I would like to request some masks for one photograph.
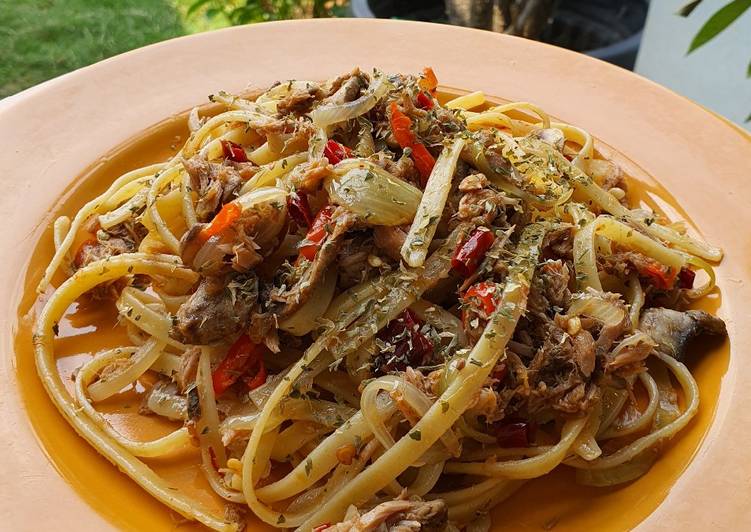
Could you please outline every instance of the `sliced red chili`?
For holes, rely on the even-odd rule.
[[[639,274],[647,279],[656,289],[667,290],[673,287],[678,274],[673,268],[665,267],[655,261],[644,266],[639,269]]]
[[[324,155],[331,164],[336,164],[345,159],[352,157],[353,153],[351,149],[333,140],[328,140],[324,149]]]
[[[244,149],[238,144],[228,140],[220,140],[221,144],[224,156],[224,157],[236,162],[247,162],[248,160],[247,155]]]
[[[306,235],[305,239],[306,243],[299,248],[300,255],[308,260],[312,261],[315,257],[318,250],[328,234],[327,225],[331,223],[333,213],[335,208],[332,204],[321,209],[317,214],[311,225],[310,229]]]
[[[220,236],[231,227],[234,222],[238,219],[242,212],[242,210],[240,206],[234,203],[226,203],[208,226],[201,230],[200,237],[204,241],[213,236]]]
[[[435,164],[435,159],[423,144],[418,141],[416,136],[412,129],[412,122],[410,118],[400,110],[395,102],[391,102],[390,107],[390,123],[393,135],[398,144],[404,149],[410,149],[412,158],[422,178],[422,185],[424,186]]]
[[[263,348],[261,345],[253,343],[247,335],[241,335],[230,348],[226,356],[212,373],[212,379],[214,391],[217,396],[221,395],[248,371],[255,367],[259,367],[259,373],[263,371],[265,380],[265,369],[262,358]]]
[[[475,299],[479,302],[486,315],[490,316],[496,309],[495,295],[497,291],[497,288],[495,283],[487,281],[482,281],[471,286],[464,294],[463,299],[466,302]]]
[[[264,358],[258,357],[258,369],[254,375],[248,375],[247,373],[241,378],[246,385],[249,391],[251,391],[265,384],[268,376],[263,359]],[[247,371],[250,372],[256,368],[252,367]]]
[[[298,191],[298,192],[290,194],[287,199],[287,208],[290,215],[297,224],[302,227],[310,227],[314,220],[308,201],[307,194]]]
[[[454,270],[464,277],[468,277],[474,273],[482,261],[487,251],[492,245],[495,239],[493,232],[484,227],[479,227],[472,232],[469,237],[457,246],[453,255],[451,263]]]
[[[693,270],[684,267],[680,271],[678,275],[678,279],[679,287],[685,289],[692,289],[694,285],[696,274]]]
[[[416,103],[418,107],[429,110],[433,108],[434,104],[433,99],[429,95],[424,92],[419,92],[416,98]]]
[[[406,369],[407,366],[415,367],[423,365],[429,361],[433,351],[433,344],[420,330],[423,324],[411,310],[406,309],[396,318],[392,320],[377,334],[377,338],[388,346],[375,358],[374,365],[375,374],[381,374]]]
[[[324,523],[315,527],[312,532],[321,532],[331,527],[332,526],[331,523],[327,523],[329,522],[325,523]]]
[[[528,421],[510,419],[495,426],[495,433],[499,446],[505,448],[528,447],[532,442],[536,426]]]
[[[421,88],[428,91],[432,94],[434,94],[438,85],[438,81],[436,75],[431,67],[425,67],[423,70],[422,76],[418,83]]]

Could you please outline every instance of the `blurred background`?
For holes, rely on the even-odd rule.
[[[751,0],[327,0],[0,0],[0,99],[51,78],[129,50],[174,37],[235,25],[298,18],[329,17],[372,17],[426,21],[472,27],[534,39],[587,54],[642,74],[691,98],[751,131]]]

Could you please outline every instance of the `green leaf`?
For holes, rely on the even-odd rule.
[[[203,6],[213,0],[197,0],[193,3],[192,3],[186,13],[187,18],[188,17],[190,16]]]
[[[678,15],[684,17],[688,17],[698,6],[703,0],[694,0],[689,2],[688,2],[681,7],[676,13]]]
[[[713,14],[708,21],[704,24],[696,35],[691,43],[687,53],[690,53],[708,42],[725,29],[748,9],[751,7],[751,0],[733,0]]]

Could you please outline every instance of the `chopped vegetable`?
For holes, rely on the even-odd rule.
[[[311,261],[315,258],[316,253],[328,234],[327,225],[331,223],[332,216],[335,209],[334,205],[328,205],[320,210],[313,221],[310,229],[306,235],[304,243],[299,250],[301,256]]]
[[[336,164],[347,158],[350,158],[354,155],[351,149],[333,140],[328,140],[324,149],[324,155],[331,164]]]
[[[498,443],[500,447],[509,448],[528,447],[531,443],[534,433],[535,426],[530,422],[518,420],[507,420],[496,426],[496,435]]]
[[[487,315],[491,315],[496,308],[496,303],[494,297],[497,291],[495,282],[483,281],[472,285],[465,293],[463,298],[466,302],[473,298],[474,298],[479,302],[482,308]]]
[[[308,202],[307,193],[299,192],[289,194],[287,201],[287,209],[292,219],[301,227],[310,227],[312,224],[314,219]]]
[[[678,279],[679,287],[685,289],[693,289],[696,274],[693,270],[683,267],[678,275]]]
[[[429,92],[434,95],[438,84],[438,82],[436,75],[431,67],[425,67],[423,70],[421,79],[419,80],[418,84],[420,88]]]
[[[251,390],[264,383],[266,379],[266,371],[262,356],[262,346],[253,343],[247,335],[241,335],[230,348],[226,356],[212,373],[212,379],[214,391],[217,396],[221,395],[241,377],[248,372],[257,368],[255,375],[242,378]]]
[[[346,207],[351,212],[359,216],[368,224],[390,226],[401,225],[412,221],[420,203],[422,194],[419,189],[405,181],[396,177],[372,162],[360,159],[351,159],[341,163],[335,167],[335,175],[325,181],[325,186],[332,203]]]
[[[325,523],[324,523],[315,527],[312,532],[321,532],[331,527],[332,526],[331,523],[327,523],[329,522]]]
[[[465,139],[458,137],[443,149],[425,185],[425,190],[407,236],[401,249],[401,255],[407,264],[412,267],[419,267],[424,263],[428,250],[445,207],[460,154],[465,144]]]
[[[672,268],[663,266],[655,261],[639,269],[639,274],[644,277],[646,277],[653,286],[658,289],[665,290],[672,288],[676,280],[677,274],[676,270]]]
[[[223,139],[221,142],[224,157],[236,162],[247,162],[248,158],[246,153],[244,149],[238,144],[228,140]]]
[[[434,103],[432,98],[428,94],[424,92],[419,92],[416,98],[416,103],[418,107],[429,110],[434,107]]]
[[[374,361],[374,372],[379,373],[385,373],[397,370],[404,370],[407,366],[416,367],[422,365],[429,359],[433,352],[433,344],[421,331],[422,323],[410,309],[405,309],[399,316],[388,323],[377,335],[378,343],[382,347],[381,352]]]
[[[411,156],[423,180],[424,187],[436,161],[425,146],[417,140],[415,133],[411,130],[412,124],[412,120],[398,108],[396,102],[391,102],[390,109],[390,124],[395,139],[403,149],[411,149]]]
[[[474,273],[479,265],[482,261],[487,251],[492,245],[495,239],[493,232],[484,227],[479,227],[472,232],[468,238],[457,247],[452,258],[452,268],[464,277],[468,277]]]
[[[235,202],[225,204],[209,225],[202,230],[199,237],[201,240],[205,241],[214,236],[220,236],[227,231],[242,213],[242,209]]]

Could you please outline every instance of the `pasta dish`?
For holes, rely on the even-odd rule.
[[[324,82],[291,80],[261,91],[211,95],[212,110],[194,108],[188,116],[189,137],[169,160],[128,171],[77,211],[54,221],[55,252],[37,289],[45,300],[33,334],[37,369],[48,394],[75,431],[147,492],[180,515],[216,530],[241,530],[251,518],[275,527],[312,531],[483,531],[493,526],[488,513],[526,482],[560,468],[573,468],[578,484],[606,487],[626,483],[647,473],[667,441],[677,435],[698,411],[699,389],[686,364],[689,341],[700,335],[726,336],[725,322],[690,305],[715,289],[713,266],[721,260],[723,251],[691,236],[688,227],[640,205],[618,165],[600,155],[588,131],[556,121],[531,102],[492,104],[479,91],[448,99],[438,93],[435,73],[428,67],[419,76],[357,70]],[[114,309],[126,342],[92,351],[66,386],[55,364],[57,327],[70,307],[81,300]],[[224,511],[219,513],[167,482],[151,465],[185,451],[193,456]],[[128,389],[139,395],[139,419],[159,418],[173,428],[153,439],[136,439],[112,426],[101,406]]]

